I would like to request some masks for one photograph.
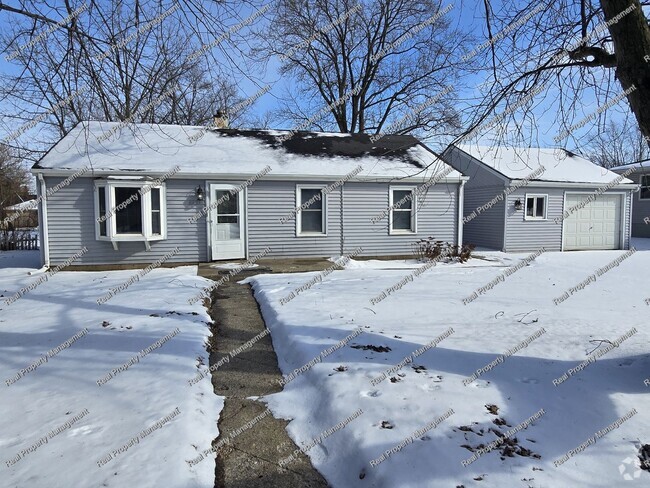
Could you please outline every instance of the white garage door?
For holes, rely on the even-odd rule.
[[[573,212],[564,222],[564,250],[589,250],[620,249],[621,215],[622,195],[600,195],[595,200],[588,203],[582,208]],[[589,198],[591,194],[573,194],[567,193],[565,212]]]

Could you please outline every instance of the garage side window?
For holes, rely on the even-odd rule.
[[[298,209],[297,218],[297,235],[326,235],[326,197],[321,187],[309,187],[297,186],[297,205]]]
[[[547,220],[547,195],[531,195],[527,194],[526,199],[525,220]]]
[[[639,198],[642,200],[650,200],[650,175],[643,175],[641,178],[641,182],[640,194]]]
[[[415,197],[414,188],[408,187],[391,187],[390,190],[390,234],[411,233],[416,232],[416,224]]]

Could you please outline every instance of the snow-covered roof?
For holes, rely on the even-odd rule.
[[[637,170],[643,170],[650,171],[650,161],[643,161],[639,162],[631,163],[610,168],[613,171],[618,173],[623,172],[630,169]]]
[[[458,145],[457,147],[474,158],[511,180],[524,179],[543,166],[545,171],[532,180],[537,181],[577,183],[599,184],[608,184],[620,176],[602,167],[596,165],[583,157],[560,148],[528,148],[506,147],[493,147],[473,145]],[[630,179],[624,178],[619,183],[632,183]]]
[[[449,167],[412,136],[385,136],[373,142],[367,134],[350,134],[307,132],[222,129],[214,130],[198,126],[139,124],[124,125],[116,122],[83,122],[76,126],[33,167],[33,171],[78,171],[87,166],[91,170],[87,176],[99,173],[166,173],[178,166],[177,175],[255,175],[270,167],[269,178],[304,176],[343,177],[362,167],[354,179],[411,177],[427,179]],[[462,176],[456,170],[446,177],[451,180]]]
[[[17,211],[36,210],[37,206],[37,201],[34,199],[30,200],[27,200],[11,206],[5,208],[5,210],[12,211]]]

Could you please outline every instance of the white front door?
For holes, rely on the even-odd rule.
[[[621,216],[622,200],[620,195],[603,194],[574,212],[564,222],[564,250],[607,250],[620,249]],[[580,204],[592,195],[581,193],[567,193],[565,201],[566,210]]]
[[[237,187],[233,185],[219,184],[210,184],[210,227],[212,260],[237,259],[245,258],[244,191],[233,192]]]

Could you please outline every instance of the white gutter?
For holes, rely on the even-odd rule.
[[[331,174],[281,174],[270,172],[262,177],[259,181],[268,181],[272,180],[279,181],[330,181],[334,182],[344,178],[346,174],[335,175]],[[357,175],[346,181],[353,182],[371,182],[386,183],[417,182],[424,183],[430,180],[432,176],[407,176],[398,173],[391,175]],[[168,180],[198,179],[238,181],[246,180],[254,176],[258,173],[183,173],[179,172],[168,178]],[[100,177],[119,176],[132,177],[136,179],[141,179],[143,175],[155,177],[163,175],[167,172],[143,170],[126,171],[122,170],[114,171],[94,171],[79,177]],[[69,176],[75,173],[79,169],[63,170],[53,170],[33,169],[32,173],[36,175],[45,174],[49,176]],[[467,177],[460,176],[446,177],[436,183],[457,183]]]
[[[47,213],[47,188],[42,173],[38,173],[38,179],[40,183],[39,191],[41,199],[41,226],[40,231],[41,245],[43,249],[43,268],[50,268],[49,243]]]
[[[607,186],[610,182],[594,182],[590,183],[574,182],[555,182],[534,180],[536,181],[532,181],[518,189],[524,188],[525,186],[532,187],[566,188],[577,188],[598,189]],[[637,185],[631,181],[630,183],[620,183],[608,189],[610,190],[621,189],[632,189]],[[514,186],[518,183],[523,182],[523,180],[511,180],[510,184],[506,186]]]
[[[460,182],[458,192],[458,229],[457,246],[460,248],[463,244],[463,225],[464,205],[464,186],[468,180],[463,178]]]

